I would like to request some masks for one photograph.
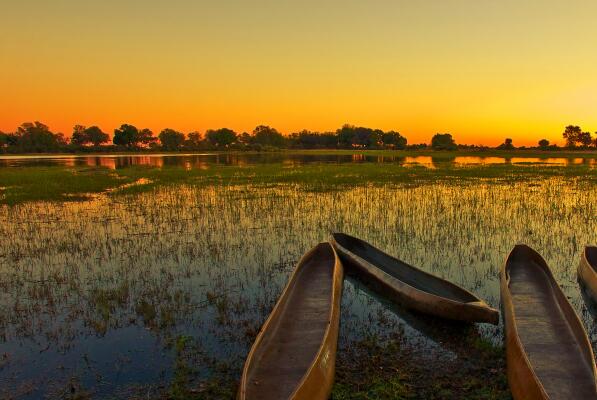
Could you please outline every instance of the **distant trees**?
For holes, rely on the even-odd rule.
[[[222,129],[210,130],[206,131],[206,138],[209,143],[217,147],[227,147],[236,142],[237,140],[237,134],[233,130],[226,128],[220,128]]]
[[[593,139],[590,132],[583,132],[579,126],[571,125],[567,125],[563,133],[563,136],[566,141],[566,146],[572,148],[579,146],[585,148],[587,148],[593,145],[597,147],[597,138]]]
[[[228,128],[210,129],[203,133],[195,131],[186,134],[169,128],[163,129],[156,138],[151,129],[141,129],[129,124],[122,124],[119,128],[114,130],[113,145],[108,144],[110,137],[97,126],[75,125],[68,141],[62,134],[50,131],[49,127],[40,122],[25,122],[14,132],[0,132],[0,152],[5,153],[43,152],[108,151],[117,151],[123,148],[133,151],[141,151],[161,148],[166,151],[193,151],[218,149],[263,150],[285,148],[324,149],[344,148],[375,149],[383,148],[416,150],[430,148],[436,150],[486,150],[490,148],[483,146],[456,144],[450,133],[439,133],[433,136],[430,144],[408,144],[407,139],[396,131],[386,131],[347,124],[332,132],[321,132],[302,130],[285,136],[273,127],[262,125],[257,126],[251,133],[243,132],[239,134]],[[597,148],[597,138],[575,125],[567,125],[563,133],[568,148],[586,149]],[[558,146],[550,143],[548,139],[541,139],[536,148],[543,150],[558,150]],[[511,138],[507,138],[496,149],[512,150],[516,148]]]
[[[183,133],[176,131],[172,129],[167,128],[162,130],[158,136],[160,142],[163,150],[172,151],[180,150],[183,146],[185,142],[185,136]]]
[[[431,141],[431,145],[432,149],[437,150],[456,150],[457,146],[451,134],[447,133],[442,134],[438,133],[433,136]]]
[[[550,144],[549,140],[545,139],[540,139],[538,143],[539,148],[543,150],[547,150],[549,148]]]
[[[337,140],[340,147],[356,148],[379,148],[384,147],[400,149],[406,148],[407,143],[407,139],[398,132],[392,131],[385,132],[379,129],[374,129],[363,127],[359,127],[346,124],[336,131]]]
[[[40,122],[36,121],[35,123],[27,122],[18,127],[16,132],[12,135],[7,135],[6,140],[7,144],[11,144],[19,152],[52,152],[57,151],[67,143],[64,137],[61,133],[54,133],[49,130],[49,127]]]
[[[127,124],[123,124],[119,129],[115,129],[114,133],[113,142],[115,145],[124,146],[128,148],[133,148],[143,146],[150,146],[156,143],[158,139],[153,134],[152,130],[146,129],[138,130],[135,126]]]
[[[275,129],[268,126],[260,125],[254,129],[253,134],[252,142],[263,146],[276,147],[280,148],[286,146],[286,141],[283,135]]]
[[[405,149],[407,144],[407,139],[398,132],[393,131],[389,131],[382,134],[382,143],[387,147],[398,149]]]
[[[511,150],[515,148],[513,144],[513,140],[510,138],[506,138],[504,142],[497,147],[497,149],[504,150]]]
[[[109,141],[109,135],[103,132],[100,128],[96,126],[92,126],[87,128],[81,125],[75,125],[71,137],[71,144],[77,146],[83,146],[90,145],[97,147]]]
[[[314,149],[315,148],[337,148],[337,138],[334,133],[330,132],[319,133],[306,130],[301,130],[303,131],[292,133],[289,138],[290,146],[296,148]]]

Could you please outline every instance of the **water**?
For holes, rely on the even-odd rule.
[[[394,185],[371,186],[357,181],[353,187],[331,192],[305,192],[300,185],[198,187],[187,184],[159,187],[148,193],[112,197],[103,195],[86,202],[26,203],[12,207],[0,206],[0,370],[0,398],[56,398],[76,387],[98,398],[138,396],[152,397],[170,389],[190,367],[197,381],[221,375],[236,380],[254,336],[269,313],[299,257],[313,245],[328,238],[330,232],[341,231],[361,237],[401,259],[469,289],[498,309],[499,305],[499,271],[511,247],[517,243],[528,243],[543,255],[590,333],[593,344],[597,343],[597,330],[579,292],[575,271],[584,244],[597,243],[597,186],[579,179],[550,177],[533,182],[428,182],[418,186]],[[356,281],[346,280],[342,303],[340,350],[368,335],[399,333],[407,344],[421,351],[421,357],[450,358],[459,356],[428,321],[381,302]],[[75,157],[44,159],[4,158],[4,166],[68,165],[102,165],[121,169],[134,164],[195,166],[211,164],[345,162],[401,162],[408,166],[409,161],[345,156],[296,157],[266,156],[184,156],[176,157]],[[501,327],[479,325],[479,333],[497,343],[501,343]],[[554,168],[567,168],[568,162],[556,162]],[[432,160],[426,166],[442,166]]]

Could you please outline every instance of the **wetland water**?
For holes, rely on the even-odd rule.
[[[597,185],[581,176],[555,175],[517,180],[509,169],[510,179],[488,178],[462,181],[384,182],[376,186],[355,177],[354,184],[333,190],[307,190],[299,183],[196,185],[190,182],[155,187],[145,192],[117,195],[99,194],[83,202],[28,202],[0,208],[0,397],[20,399],[65,398],[69,392],[85,393],[94,398],[158,398],[168,392],[174,399],[180,386],[189,385],[199,391],[211,384],[231,385],[231,394],[250,345],[301,255],[336,230],[360,237],[415,266],[462,285],[499,309],[499,270],[514,243],[526,243],[538,250],[546,259],[563,290],[581,316],[593,343],[597,343],[597,330],[579,292],[575,274],[583,246],[597,241]],[[384,164],[419,165],[427,168],[474,168],[477,163],[499,169],[503,165],[521,164],[522,168],[570,168],[583,165],[582,174],[595,176],[595,160],[572,158],[533,159],[398,157],[271,155],[134,156],[22,158],[2,158],[0,168],[94,167],[124,169],[139,166],[208,169],[217,164],[239,166],[264,163],[291,169],[314,163],[373,163],[383,170]],[[342,303],[339,352],[365,338],[398,335],[405,346],[414,350],[420,359],[451,360],[460,356],[444,338],[442,328],[380,301],[357,282],[346,279]],[[501,326],[478,325],[478,334],[501,346]]]

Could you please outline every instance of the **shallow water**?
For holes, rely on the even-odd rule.
[[[458,283],[499,308],[499,269],[515,243],[528,243],[543,255],[596,343],[597,331],[579,292],[574,273],[584,244],[597,242],[597,186],[579,180],[551,177],[534,182],[430,182],[415,187],[403,185],[369,186],[358,181],[354,187],[330,192],[305,192],[300,185],[198,187],[187,185],[159,187],[148,193],[112,197],[102,195],[85,202],[51,203],[27,203],[11,207],[0,206],[0,366],[0,396],[28,399],[58,396],[75,384],[98,398],[123,397],[133,392],[153,396],[173,385],[185,362],[191,363],[199,380],[221,373],[237,377],[253,337],[268,314],[300,255],[336,230],[356,235],[416,266]],[[366,335],[399,332],[407,344],[421,351],[421,358],[457,357],[438,329],[428,326],[427,320],[380,302],[357,282],[346,280],[342,304],[340,350]],[[501,327],[479,325],[479,333],[500,344]],[[302,160],[298,162],[344,162],[334,155],[331,160]],[[151,166],[169,162],[167,156],[158,161],[149,159]]]
[[[592,166],[597,165],[597,159],[576,157],[507,157],[485,156],[449,156],[444,153],[440,156],[394,156],[380,155],[311,153],[273,152],[271,153],[244,153],[222,154],[216,153],[194,154],[173,154],[101,155],[48,155],[40,156],[0,155],[0,167],[17,166],[83,166],[104,167],[112,169],[126,168],[132,166],[151,166],[155,167],[172,166],[180,166],[188,169],[199,168],[207,168],[211,165],[229,165],[238,166],[268,163],[281,163],[288,166],[315,163],[361,163],[365,162],[386,163],[397,163],[405,166],[418,165],[433,168],[440,166],[462,166],[469,165],[536,164],[558,166],[564,166],[584,164]]]

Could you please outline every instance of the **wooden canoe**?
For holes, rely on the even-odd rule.
[[[418,269],[399,260],[385,253],[362,240],[342,233],[333,233],[331,241],[347,267],[351,266],[360,278],[375,290],[389,299],[407,308],[446,319],[468,322],[485,322],[495,324],[499,324],[499,312],[489,306],[485,302],[466,290],[452,283]]]
[[[276,305],[261,329],[251,349],[244,366],[237,398],[241,400],[328,399],[334,381],[336,352],[340,311],[340,303],[343,280],[343,267],[333,247],[328,243],[321,243],[304,255],[298,264]]]
[[[591,299],[594,305],[597,301],[597,247],[591,246],[587,246],[582,254],[578,270],[578,280],[585,292]]]
[[[524,245],[516,245],[510,254],[501,272],[501,299],[504,316],[508,382],[515,400],[530,400],[597,399],[596,370],[592,348],[582,323],[558,285],[545,261],[537,252]]]

